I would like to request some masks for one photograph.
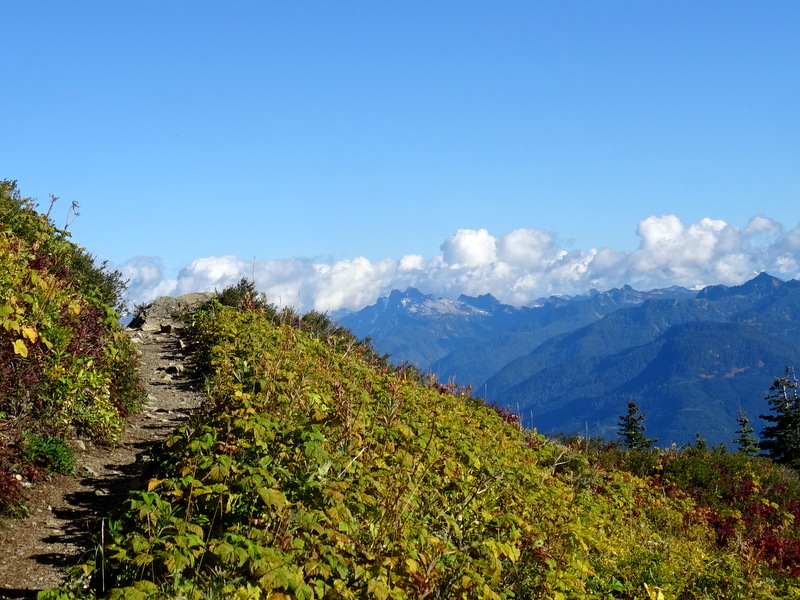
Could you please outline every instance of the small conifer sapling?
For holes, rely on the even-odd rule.
[[[743,410],[739,408],[737,420],[739,427],[736,432],[739,436],[732,441],[737,445],[739,452],[752,456],[759,455],[760,450],[758,438],[754,435],[755,429],[750,426],[750,421],[747,413]]]
[[[623,446],[628,449],[649,449],[659,440],[648,438],[645,436],[646,429],[644,422],[646,415],[643,413],[640,414],[638,405],[633,401],[629,401],[627,405],[628,409],[628,413],[620,417],[619,424],[619,433],[623,441]]]

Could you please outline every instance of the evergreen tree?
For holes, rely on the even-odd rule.
[[[628,414],[620,417],[619,424],[619,433],[622,438],[624,447],[628,449],[648,449],[659,440],[647,438],[645,434],[646,428],[644,424],[645,414],[639,414],[639,406],[634,402],[629,400],[628,405]]]
[[[708,451],[708,444],[704,438],[703,438],[699,432],[696,432],[696,438],[694,448],[699,451],[706,452]]]
[[[754,435],[755,429],[750,426],[750,421],[747,413],[743,410],[739,408],[737,422],[740,427],[736,432],[739,436],[732,441],[737,444],[739,452],[756,457],[760,452],[758,438]]]
[[[787,367],[785,375],[775,380],[766,399],[771,408],[772,413],[759,417],[772,424],[764,428],[761,434],[762,441],[761,448],[776,462],[800,469],[800,399],[796,375],[792,367]]]

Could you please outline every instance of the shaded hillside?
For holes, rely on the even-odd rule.
[[[799,332],[800,286],[797,281],[783,282],[763,274],[748,284],[731,288],[717,286],[699,293],[695,299],[645,302],[642,306],[622,309],[571,334],[549,340],[524,357],[515,360],[486,382],[488,399],[519,410],[529,423],[543,430],[584,432],[587,426],[594,435],[612,436],[626,401],[635,400],[648,415],[648,432],[666,443],[692,441],[698,432],[711,442],[730,442],[735,434],[737,409],[744,408],[753,418],[767,410],[763,398],[772,380],[800,358],[796,341]]]
[[[380,352],[389,353],[394,363],[407,362],[435,375],[443,382],[455,380],[462,384],[477,387],[511,361],[530,352],[540,344],[554,336],[575,330],[623,307],[637,305],[651,298],[679,298],[694,295],[682,287],[641,293],[625,285],[624,288],[572,298],[553,297],[539,301],[536,306],[515,308],[501,303],[489,294],[477,297],[461,296],[455,301],[437,299],[411,288],[404,293],[394,290],[391,295],[360,311],[339,317],[339,322],[360,337],[371,337]]]

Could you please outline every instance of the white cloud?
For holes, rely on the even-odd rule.
[[[418,254],[404,255],[400,260],[398,267],[400,271],[407,271],[422,270],[425,266],[425,260],[423,256]]]
[[[243,261],[232,255],[227,255],[222,257],[207,257],[195,259],[179,273],[177,284],[177,293],[183,294],[199,290],[221,290],[229,286],[234,285],[252,269],[252,263]]]
[[[712,283],[740,283],[741,273],[753,273],[750,257],[743,253],[745,238],[741,230],[720,220],[704,219],[687,227],[673,214],[661,217],[652,216],[640,222],[638,232],[642,240],[640,247],[631,253],[628,259],[630,266],[628,273],[634,281],[640,280],[651,285],[670,285],[674,284],[695,287]]]
[[[325,265],[317,265],[318,278],[315,283],[314,309],[324,312],[341,308],[358,309],[374,301],[387,286],[391,286],[393,276],[398,270],[397,262],[391,259],[372,262],[362,257],[350,260],[342,260],[331,266]]]
[[[128,286],[126,296],[128,306],[131,310],[135,305],[145,303],[164,295],[172,295],[176,287],[176,281],[163,279],[163,264],[160,258],[153,257],[138,256],[128,260],[119,270],[124,279],[128,280]]]
[[[500,238],[496,244],[498,256],[505,262],[523,268],[530,268],[541,264],[548,254],[552,252],[554,241],[553,236],[548,232],[540,230],[524,229],[518,229]]]
[[[314,296],[313,288],[308,283],[314,281],[316,270],[312,261],[301,258],[294,258],[285,260],[261,261],[257,262],[249,274],[243,276],[254,279],[259,290],[265,293],[269,301],[280,306],[292,306],[301,307],[308,310],[313,306]]]
[[[772,220],[762,216],[757,216],[752,218],[745,229],[745,233],[751,236],[760,234],[777,235],[781,232],[781,226]]]
[[[785,247],[786,251],[795,253],[800,252],[800,224],[798,226],[786,234],[780,241],[780,246]]]
[[[460,229],[454,235],[447,238],[440,248],[443,252],[444,261],[455,268],[462,267],[476,267],[493,263],[496,259],[496,239],[485,229],[474,230]]]
[[[797,277],[797,274],[800,269],[800,224],[792,230],[786,233],[775,236],[775,240],[768,248],[766,253],[768,262],[776,265],[776,270],[784,276],[789,277]]]
[[[720,220],[704,219],[687,226],[674,215],[651,216],[638,223],[639,247],[633,250],[608,249],[568,250],[558,247],[552,231],[520,229],[497,238],[484,229],[461,229],[441,243],[441,253],[426,259],[420,253],[378,260],[357,257],[328,264],[305,258],[265,261],[244,261],[232,256],[198,258],[181,270],[175,279],[164,279],[160,259],[140,257],[129,260],[120,270],[131,280],[128,292],[129,305],[152,300],[159,296],[223,289],[243,278],[254,278],[258,289],[266,293],[269,300],[281,306],[291,305],[302,311],[312,310],[333,311],[342,308],[357,310],[394,290],[412,286],[444,298],[490,293],[504,302],[522,306],[550,294],[579,294],[593,288],[603,290],[628,284],[641,290],[676,285],[694,288],[720,283],[728,285],[740,284],[760,271],[771,271],[783,277],[800,277],[800,226],[786,233],[781,225],[765,217],[754,217],[743,230]]]

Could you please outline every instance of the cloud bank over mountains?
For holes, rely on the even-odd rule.
[[[460,229],[441,243],[441,253],[429,258],[416,254],[378,260],[359,257],[326,264],[306,258],[249,261],[230,256],[197,258],[181,270],[175,279],[164,278],[160,258],[135,257],[119,268],[129,283],[127,298],[130,307],[164,296],[223,289],[243,278],[254,278],[258,289],[266,293],[269,301],[282,306],[293,306],[300,311],[334,311],[342,308],[358,310],[394,290],[411,286],[441,297],[454,298],[463,293],[472,296],[490,293],[504,303],[520,306],[553,294],[582,294],[593,288],[603,290],[628,284],[641,291],[678,284],[692,289],[714,284],[739,285],[763,270],[784,279],[800,278],[800,225],[788,231],[779,223],[763,216],[754,217],[743,229],[708,217],[688,226],[674,215],[652,216],[639,222],[637,233],[641,240],[639,247],[631,251],[608,249],[569,250],[561,247],[555,234],[548,230],[519,229],[497,238],[485,229]]]

